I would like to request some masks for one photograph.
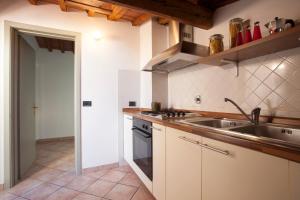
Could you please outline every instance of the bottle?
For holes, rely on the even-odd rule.
[[[253,41],[256,40],[263,38],[262,37],[261,30],[260,29],[259,22],[258,21],[254,23],[253,36]]]
[[[242,37],[243,34],[241,30],[238,34],[236,44],[236,46],[239,46],[243,44],[243,35]]]
[[[252,41],[252,37],[249,25],[246,29],[245,34],[244,43],[247,43]]]

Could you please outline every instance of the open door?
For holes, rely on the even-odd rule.
[[[21,37],[16,30],[13,30],[12,51],[12,67],[12,98],[13,102],[12,113],[12,126],[13,134],[12,141],[13,143],[11,151],[14,156],[12,160],[12,185],[16,184],[30,167],[34,161],[36,156],[36,148],[35,125],[35,61],[35,53],[31,46]]]
[[[35,124],[35,70],[35,52],[29,44],[20,36],[19,57],[20,83],[19,88],[20,86],[19,106],[20,110],[20,131],[19,135],[20,139],[20,147],[19,145],[20,153],[19,155],[20,159],[20,178],[23,178],[23,176],[29,168],[30,168],[36,157],[36,147]]]

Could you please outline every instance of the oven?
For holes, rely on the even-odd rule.
[[[152,128],[152,124],[151,122],[136,118],[133,118],[133,125],[132,129],[133,135],[133,160],[136,164],[144,173],[151,181],[152,179]]]

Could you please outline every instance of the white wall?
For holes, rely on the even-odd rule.
[[[46,49],[38,49],[36,52],[36,105],[38,108],[36,118],[36,138],[39,139],[55,138],[62,137],[74,136],[74,54],[70,51],[63,53],[57,50],[50,52]]]
[[[136,108],[140,107],[140,75],[141,77],[140,71],[132,70],[119,70],[118,75],[118,109],[119,119],[118,123],[119,137],[119,163],[122,164],[124,160],[124,128],[123,130],[124,123],[124,119],[123,108],[125,108],[129,107],[129,101],[135,101],[136,103]]]
[[[82,100],[93,100],[93,106],[82,108],[82,151],[83,167],[85,168],[118,161],[118,127],[117,129],[118,113],[117,92],[118,78],[117,73],[119,69],[139,70],[140,63],[139,60],[140,49],[139,32],[139,27],[133,27],[130,23],[106,21],[106,18],[94,17],[91,18],[87,17],[85,12],[62,12],[58,5],[30,5],[28,1],[20,0],[12,0],[8,1],[1,1],[0,10],[0,58],[1,62],[0,71],[1,77],[3,73],[3,42],[4,20],[7,20],[65,30],[78,32],[82,34],[81,64],[82,66]],[[3,182],[3,108],[3,76],[0,79],[0,145],[0,166],[1,170],[0,175],[0,183]],[[103,39],[99,41],[95,41],[92,35],[95,30],[100,30],[103,34]]]
[[[236,113],[240,112],[232,105],[224,102],[224,97],[232,98],[248,112],[255,107],[258,106],[262,108],[262,114],[289,117],[296,117],[300,118],[300,59],[300,48],[292,50],[248,60],[240,63],[240,76],[236,78],[236,68],[228,65],[220,67],[215,66],[197,65],[193,67],[178,71],[169,74],[169,105],[178,108]],[[277,16],[282,17],[296,19],[300,19],[300,0],[241,0],[235,3],[219,9],[216,13],[214,18],[214,27],[207,31],[196,28],[194,31],[195,35],[195,42],[200,44],[207,45],[209,36],[218,33],[223,34],[225,47],[229,47],[228,30],[228,23],[231,18],[239,17],[251,20],[252,30],[254,21],[260,21],[263,35],[267,35],[267,30],[263,25]],[[194,99],[196,95],[202,95],[202,104],[195,104]]]

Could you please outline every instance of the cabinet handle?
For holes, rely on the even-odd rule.
[[[223,150],[215,147],[213,147],[207,144],[202,144],[202,147],[206,148],[211,150],[222,154],[225,155],[229,156],[230,154],[231,153],[227,150]]]
[[[161,129],[151,126],[150,127],[150,128],[158,131],[163,131]]]
[[[202,143],[196,140],[191,139],[184,136],[180,136],[179,138],[185,141],[198,145],[204,148],[207,148],[208,149],[222,154],[225,155],[229,156],[230,155],[229,151],[220,149],[215,147],[210,146],[207,144],[200,144]]]
[[[188,142],[202,146],[201,145],[201,143],[199,141],[188,138],[184,136],[180,136],[179,138]]]
[[[132,118],[128,117],[125,118],[132,121]]]

